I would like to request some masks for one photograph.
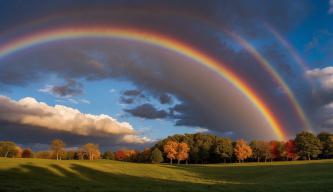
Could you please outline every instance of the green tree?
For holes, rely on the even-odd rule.
[[[115,159],[114,154],[111,150],[107,150],[109,151],[104,152],[103,157],[103,159],[112,160],[114,160]]]
[[[161,151],[157,148],[156,148],[152,151],[150,159],[152,163],[159,163],[163,162],[163,156]]]
[[[297,133],[295,140],[295,144],[298,155],[309,160],[311,160],[311,158],[315,158],[321,153],[321,149],[322,147],[320,141],[314,134],[307,132],[302,132],[298,134]]]
[[[220,158],[226,163],[226,159],[231,159],[231,158],[233,154],[233,147],[231,139],[227,138],[221,138],[216,141],[216,146],[214,152]]]
[[[255,140],[250,143],[250,146],[252,150],[252,157],[255,158],[258,162],[263,159],[265,162],[268,161],[266,160],[271,158],[271,153],[270,144],[268,142],[262,141],[257,141]]]
[[[333,135],[329,133],[325,132],[322,132],[317,136],[321,143],[322,147],[322,156],[325,158],[330,157],[328,156],[333,155]]]
[[[61,160],[62,154],[65,152],[64,147],[65,149],[65,144],[62,140],[58,139],[54,139],[51,144],[51,149],[55,155],[57,160],[61,159],[59,160]]]

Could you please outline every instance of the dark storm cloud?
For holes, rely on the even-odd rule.
[[[133,98],[129,98],[121,97],[120,100],[121,103],[128,104],[133,104],[134,103],[134,99]]]
[[[57,44],[46,49],[42,47],[31,51],[28,58],[24,56],[16,57],[13,62],[9,57],[6,63],[10,63],[9,68],[3,68],[8,75],[19,73],[32,74],[29,78],[20,76],[15,77],[22,82],[33,82],[39,79],[46,78],[48,74],[54,74],[62,78],[72,78],[85,79],[89,81],[97,81],[102,79],[113,78],[122,81],[129,81],[134,83],[139,90],[143,90],[158,100],[160,95],[167,93],[181,102],[174,110],[172,118],[176,121],[176,125],[189,126],[197,126],[223,132],[246,127],[260,128],[252,116],[259,113],[252,111],[253,107],[244,111],[243,107],[248,105],[240,101],[234,102],[238,99],[243,100],[245,99],[235,94],[235,89],[230,87],[218,76],[212,75],[211,71],[199,65],[195,64],[187,58],[178,57],[162,49],[134,43],[126,43],[121,41],[93,40],[78,41],[74,40]],[[278,98],[270,90],[275,90],[274,81],[265,73],[258,73],[263,69],[244,51],[234,52],[223,43],[224,51],[220,54],[225,54],[226,62],[232,66],[242,70],[236,71],[245,77],[257,77],[249,80],[250,84],[262,89],[267,98],[271,98],[277,106],[283,106],[283,99],[280,104]],[[167,118],[167,112],[158,110],[153,106],[130,110],[131,114],[145,118]],[[235,134],[251,139],[251,133],[255,135],[250,128],[245,131],[235,130]],[[238,118],[251,118],[245,121],[235,121],[233,114],[237,114]],[[282,112],[288,117],[293,117],[291,110]],[[22,62],[28,67],[24,69],[20,68]],[[99,53],[97,58],[95,53]]]
[[[160,51],[156,48],[150,49],[129,44],[125,50],[119,49],[124,43],[115,43],[112,49],[105,45],[107,41],[86,42],[73,41],[69,43],[60,43],[53,48],[45,46],[43,50],[38,50],[37,54],[31,50],[28,59],[23,55],[15,61],[10,58],[0,61],[0,85],[7,86],[13,85],[22,86],[43,78],[45,74],[54,74],[61,78],[82,79],[90,81],[111,78],[133,82],[138,88],[148,92],[157,99],[166,92],[181,102],[173,108],[171,117],[175,119],[177,125],[198,126],[217,131],[229,131],[236,128],[235,133],[247,138],[251,137],[251,133],[240,132],[245,127],[255,127],[252,118],[243,116],[240,114],[255,112],[241,107],[247,104],[234,101],[240,96],[229,92],[231,88],[208,72],[199,68],[193,69],[188,60],[180,60],[166,51]],[[236,51],[227,43],[233,40],[219,38],[221,31],[217,27],[225,28],[239,33],[250,39],[257,39],[269,37],[262,27],[263,20],[283,32],[285,32],[302,18],[307,9],[306,1],[250,1],[246,0],[236,1],[190,1],[111,1],[95,1],[93,6],[90,1],[80,1],[80,8],[76,7],[77,2],[73,1],[67,5],[58,2],[52,7],[51,5],[43,6],[36,3],[27,6],[20,17],[9,17],[13,11],[22,10],[17,6],[13,5],[0,8],[1,18],[11,18],[11,22],[4,19],[0,22],[14,26],[18,23],[25,23],[19,19],[32,20],[46,16],[46,12],[62,12],[85,10],[83,14],[68,16],[43,23],[47,26],[100,23],[121,24],[128,25],[134,28],[145,28],[180,39],[224,61],[238,73],[270,103],[275,112],[281,114],[282,118],[287,118],[287,127],[300,127],[291,110],[284,111],[285,97],[280,98],[273,94],[276,87],[275,83],[250,55],[242,50]],[[166,113],[147,103],[144,107],[140,106],[126,111],[132,114],[146,118],[167,117]],[[269,55],[272,60],[280,60],[273,50]],[[244,123],[240,121],[235,122],[235,118],[245,118]],[[285,65],[280,67],[282,71],[289,70]],[[162,98],[161,103],[168,102],[167,98]],[[275,65],[283,65],[281,61],[277,61]],[[39,27],[28,26],[29,30]],[[168,58],[157,58],[162,55]],[[28,67],[22,68],[22,63]],[[24,2],[20,6],[24,7]]]
[[[172,97],[168,94],[164,94],[166,93],[162,94],[159,96],[159,100],[161,104],[171,104],[173,100],[172,101]]]
[[[162,119],[167,117],[168,115],[168,113],[164,110],[159,110],[155,108],[152,104],[147,103],[138,106],[131,109],[125,109],[125,113],[126,112],[134,116],[146,119]]]
[[[65,97],[68,96],[74,96],[79,95],[83,93],[83,88],[82,84],[75,81],[76,80],[69,79],[65,85],[57,86],[53,86],[52,88],[52,92],[57,95]]]
[[[125,90],[123,93],[124,96],[138,96],[142,93],[140,92],[142,91],[134,89],[132,90]]]

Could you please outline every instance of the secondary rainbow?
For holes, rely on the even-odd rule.
[[[260,112],[274,132],[278,139],[282,140],[286,140],[286,136],[276,116],[271,111],[264,102],[249,85],[248,85],[239,77],[229,69],[225,64],[202,52],[181,41],[173,39],[163,35],[150,32],[123,27],[99,26],[94,26],[93,28],[89,26],[79,27],[66,27],[50,30],[41,31],[21,37],[0,46],[0,59],[15,53],[31,47],[47,43],[61,40],[83,38],[116,38],[136,41],[160,47],[174,52],[183,56],[185,56],[214,71],[231,84],[243,94],[256,108]]]
[[[227,31],[226,31],[229,35],[245,48],[264,68],[282,89],[287,96],[295,111],[298,116],[304,125],[306,130],[309,131],[313,132],[312,128],[311,130],[311,125],[302,108],[295,96],[289,87],[286,83],[265,57],[256,50],[250,43],[240,36],[234,33]]]

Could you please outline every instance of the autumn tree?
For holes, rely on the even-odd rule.
[[[237,158],[239,162],[244,162],[245,159],[249,158],[252,154],[252,150],[250,146],[246,144],[246,142],[242,139],[238,140],[237,140],[234,150],[235,155]]]
[[[119,161],[124,161],[126,158],[127,157],[125,151],[121,150],[117,150],[119,151],[116,151],[115,155],[115,159]]]
[[[296,147],[294,140],[289,140],[284,144],[285,152],[285,156],[288,162],[289,158],[291,160],[293,160],[297,158]]]
[[[271,160],[281,159],[282,156],[284,152],[284,146],[283,142],[272,140],[274,141],[270,141],[270,148],[271,156]]]
[[[172,164],[173,159],[176,159],[178,144],[176,141],[169,140],[164,146],[164,151],[167,155],[167,158],[170,159],[170,164]]]
[[[190,149],[189,148],[187,143],[183,142],[179,143],[178,142],[177,150],[176,159],[178,160],[178,164],[180,164],[180,161],[186,160],[188,157],[188,153]]]
[[[103,157],[103,159],[112,160],[116,159],[115,158],[114,154],[111,150],[107,150],[109,151],[104,152]]]
[[[66,158],[67,160],[71,160],[75,159],[75,156],[76,152],[74,150],[70,150],[66,152]]]
[[[159,163],[163,162],[163,158],[162,153],[158,148],[156,148],[152,151],[151,156],[150,158],[152,163]]]
[[[218,140],[217,139],[216,146],[214,152],[218,157],[224,160],[224,163],[226,163],[226,159],[230,159],[232,156],[233,152],[233,148],[231,139],[226,138],[222,138]]]
[[[17,147],[16,143],[9,141],[0,141],[0,156],[3,157],[15,157],[17,153]]]
[[[89,160],[92,160],[99,159],[101,154],[99,148],[100,147],[96,144],[90,143],[88,143],[84,145],[83,148],[85,151],[87,155]]]
[[[87,154],[85,150],[86,149],[80,148],[79,147],[75,154],[75,159],[82,160],[84,160],[87,156]]]
[[[55,155],[57,160],[61,159],[62,154],[65,152],[64,147],[65,149],[65,144],[62,140],[58,139],[54,139],[51,144],[51,149]]]
[[[25,148],[22,152],[22,153],[21,157],[24,158],[32,158],[33,157],[33,153],[31,149],[32,148]]]
[[[295,143],[298,155],[309,160],[311,160],[311,158],[316,158],[321,152],[321,145],[320,141],[314,134],[307,132],[302,132],[298,134],[297,134],[295,139]]]

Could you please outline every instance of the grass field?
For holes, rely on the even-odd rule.
[[[333,191],[333,160],[285,162],[263,163],[228,164],[226,165],[221,164],[207,165],[189,165],[173,166],[166,164],[157,165],[151,164],[139,164],[104,160],[96,161],[64,161],[33,159],[0,159],[0,191],[35,191],[39,192],[46,191],[55,191],[59,192],[72,191],[169,191],[243,191],[260,191],[265,192],[286,191],[290,192],[295,191],[299,192],[304,191]]]

